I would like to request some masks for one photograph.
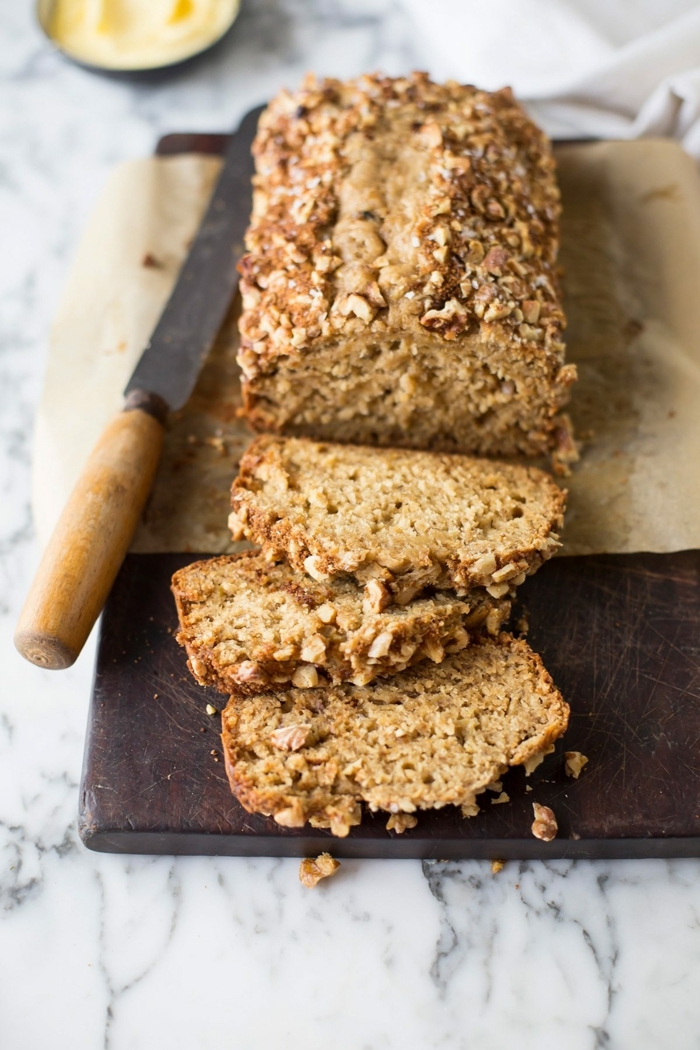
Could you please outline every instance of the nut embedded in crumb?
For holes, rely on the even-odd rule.
[[[270,739],[274,746],[285,751],[295,751],[301,749],[306,743],[312,727],[302,724],[282,727],[276,730],[270,735]]]
[[[292,676],[292,684],[298,688],[315,688],[319,682],[317,670],[313,665],[307,664],[301,664],[294,672]]]
[[[531,827],[532,833],[535,837],[546,842],[552,841],[556,837],[558,830],[558,826],[556,818],[551,808],[539,804],[535,802],[533,808],[535,819]]]
[[[491,869],[492,874],[498,874],[504,868],[505,862],[499,859],[492,859],[490,863]]]
[[[366,605],[367,611],[377,613],[381,612],[391,604],[391,593],[385,585],[376,579],[370,579],[364,590],[364,600],[363,605]]]
[[[299,878],[302,884],[309,888],[315,887],[321,880],[330,876],[334,875],[340,866],[340,862],[335,859],[329,853],[324,852],[315,859],[311,858],[306,858],[301,861],[299,871]]]
[[[397,834],[401,834],[406,830],[414,828],[417,824],[417,819],[414,815],[405,813],[398,813],[390,815],[386,828],[389,831],[394,830]]]
[[[568,776],[578,779],[581,772],[584,767],[589,761],[588,757],[577,751],[567,751],[565,754],[565,771]]]

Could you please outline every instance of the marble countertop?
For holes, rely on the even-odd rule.
[[[232,37],[206,59],[157,81],[137,83],[94,76],[53,55],[34,26],[27,0],[0,8],[2,103],[0,107],[0,457],[0,900],[0,1046],[5,1050],[153,1050],[204,1050],[208,1048],[336,1050],[499,1050],[506,1047],[577,1050],[700,1047],[700,861],[509,863],[495,876],[486,862],[343,862],[340,873],[311,892],[299,884],[294,860],[118,857],[86,852],[77,836],[78,787],[95,639],[73,669],[60,673],[43,672],[21,661],[11,645],[13,626],[38,556],[28,505],[32,417],[39,397],[48,329],[81,228],[109,171],[120,160],[149,154],[158,136],[170,130],[216,130],[231,127],[247,109],[310,68],[341,76],[379,67],[391,73],[431,64],[395,0],[248,0]]]

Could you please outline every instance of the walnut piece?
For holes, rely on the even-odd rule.
[[[318,684],[319,680],[316,668],[310,664],[302,664],[294,672],[292,678],[292,684],[298,688],[315,688]]]
[[[577,751],[567,751],[565,754],[565,771],[568,776],[578,779],[581,772],[584,767],[589,761],[588,757]]]
[[[498,859],[492,859],[490,863],[491,869],[492,874],[497,874],[503,869],[505,865],[505,861]]]
[[[417,824],[417,819],[414,815],[405,813],[397,813],[390,816],[386,826],[388,831],[394,830],[398,835],[409,829],[414,828]]]
[[[281,750],[290,751],[297,751],[305,745],[311,730],[311,726],[299,724],[282,727],[274,731],[270,734],[270,739],[274,746]]]
[[[535,819],[531,827],[532,833],[535,837],[546,842],[552,841],[556,837],[558,830],[558,826],[556,818],[551,808],[539,804],[535,802],[533,808]]]
[[[311,858],[306,858],[301,861],[299,871],[299,878],[302,884],[309,888],[313,888],[323,879],[334,875],[340,866],[340,862],[335,859],[329,853],[324,852],[315,859]]]
[[[392,597],[391,593],[385,585],[376,579],[370,579],[364,589],[364,594],[363,605],[368,613],[380,613],[391,604]]]

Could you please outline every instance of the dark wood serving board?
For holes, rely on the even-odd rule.
[[[700,856],[700,551],[677,553],[596,556],[554,559],[519,590],[531,624],[528,637],[572,707],[571,725],[564,740],[527,781],[522,770],[513,770],[504,780],[511,804],[492,806],[489,793],[481,796],[481,814],[467,821],[453,807],[420,815],[417,827],[400,835],[385,830],[387,815],[368,815],[344,840],[317,829],[282,829],[271,819],[247,814],[230,794],[220,750],[219,719],[206,714],[207,702],[220,709],[225,698],[196,684],[186,669],[184,653],[175,641],[176,615],[168,584],[173,571],[199,556],[192,554],[129,554],[103,613],[87,735],[80,804],[80,836],[90,849],[121,853],[303,856],[329,849],[337,856],[402,858],[661,857]],[[226,135],[175,135],[160,140],[159,155],[192,151],[220,154]],[[530,833],[533,800],[553,807],[559,822],[559,837],[549,844],[536,840]],[[590,760],[578,781],[564,774],[563,749],[582,751]]]
[[[342,841],[316,829],[282,829],[271,819],[247,814],[230,794],[221,758],[218,718],[206,715],[206,703],[222,707],[222,694],[198,686],[186,669],[183,651],[175,641],[176,617],[169,585],[171,573],[197,556],[190,554],[129,554],[103,614],[81,793],[81,836],[89,848],[112,852],[297,856],[330,849],[339,856],[469,858],[700,856],[700,551],[661,555],[643,554],[553,559],[520,588],[531,626],[528,637],[572,707],[571,724],[564,741],[528,780],[521,769],[510,772],[504,780],[511,804],[492,806],[486,793],[479,817],[465,821],[454,807],[420,815],[418,827],[399,836],[385,830],[387,815],[368,816]],[[552,806],[559,820],[559,838],[547,844],[531,836],[532,800]],[[577,782],[564,775],[563,749],[582,751],[590,760]]]

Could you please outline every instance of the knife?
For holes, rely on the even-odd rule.
[[[90,455],[60,517],[38,567],[15,632],[15,647],[30,662],[48,669],[66,668],[76,660],[101,610],[128,549],[152,486],[161,453],[167,413],[181,408],[189,398],[206,357],[223,322],[238,283],[237,265],[243,250],[243,238],[251,207],[253,164],[250,148],[262,106],[245,115],[225,154],[223,168],[204,217],[172,293],[126,387],[124,409],[107,425]]]

